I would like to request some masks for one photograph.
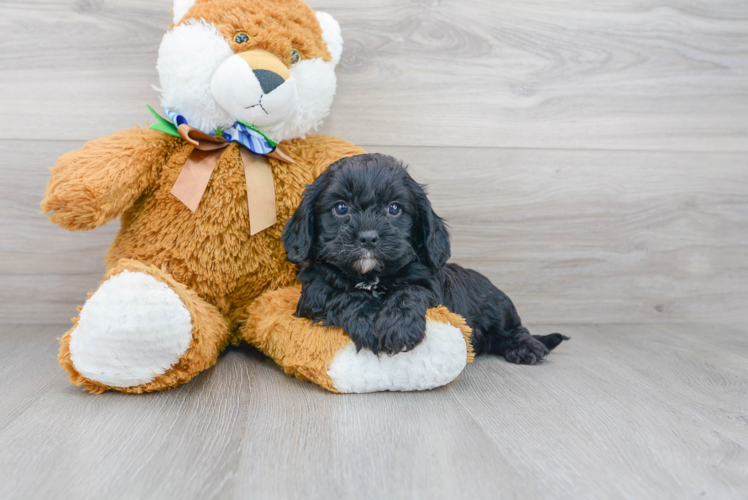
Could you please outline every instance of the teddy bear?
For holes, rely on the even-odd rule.
[[[122,225],[106,256],[107,271],[99,288],[88,296],[70,330],[61,337],[59,360],[72,382],[96,394],[109,390],[138,393],[168,389],[187,382],[214,364],[227,345],[249,342],[276,361],[288,374],[311,381],[332,392],[359,392],[430,389],[453,381],[471,359],[470,330],[462,318],[440,307],[429,311],[426,340],[412,351],[389,357],[356,350],[344,332],[315,325],[293,315],[299,294],[295,266],[287,261],[281,238],[284,223],[299,205],[304,188],[333,162],[364,151],[337,137],[313,134],[330,110],[336,90],[335,66],[340,62],[343,44],[340,26],[330,14],[315,12],[302,0],[174,0],[173,23],[160,44],[157,63],[161,107],[151,128],[132,128],[90,142],[57,160],[41,206],[52,222],[67,230],[91,230],[119,217]]]

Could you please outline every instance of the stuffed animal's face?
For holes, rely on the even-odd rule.
[[[335,67],[340,59],[342,44],[339,24],[327,13],[315,13],[303,0],[174,0],[174,27],[164,37],[160,47],[157,67],[160,77],[161,105],[184,116],[189,124],[209,133],[220,127],[229,128],[239,121],[255,125],[277,142],[302,137],[316,128],[328,114],[336,88]]]

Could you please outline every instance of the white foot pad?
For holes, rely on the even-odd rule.
[[[357,353],[354,344],[345,345],[336,355],[329,368],[328,373],[336,389],[344,393],[364,393],[384,391],[412,391],[433,389],[450,383],[461,373],[467,363],[467,347],[461,330],[451,325],[429,320],[426,327],[426,336],[422,343],[411,351],[392,356],[384,355],[378,357],[370,351],[362,350]]]
[[[176,364],[188,348],[192,339],[192,326],[190,314],[178,295],[165,284],[144,273],[125,271],[107,280],[86,303],[81,312],[77,328],[71,333],[70,350],[72,363],[77,371],[84,377],[112,387],[133,387],[150,382]]]

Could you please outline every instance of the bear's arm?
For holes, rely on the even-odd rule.
[[[42,205],[42,212],[48,214],[51,221],[68,230],[89,230],[102,225],[117,217],[130,207],[155,180],[171,149],[176,138],[155,130],[136,128],[116,132],[110,136],[88,142],[82,149],[65,154],[57,162],[57,166],[50,169],[51,175]]]
[[[365,150],[346,141],[336,136],[318,135],[320,136],[307,136],[307,147],[315,153],[309,159],[311,165],[314,178],[318,176],[332,164],[341,159],[365,153]]]

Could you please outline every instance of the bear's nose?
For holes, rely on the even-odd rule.
[[[291,77],[290,69],[277,57],[273,54],[264,50],[259,49],[256,49],[236,54],[246,62],[258,81],[264,93],[269,94],[280,86]]]
[[[358,234],[358,238],[359,242],[364,248],[368,248],[370,249],[376,247],[378,242],[379,238],[378,232],[373,230],[369,230],[367,231],[363,231]]]
[[[262,69],[254,70],[252,71],[258,80],[264,93],[268,94],[270,93],[284,83],[285,81],[281,76],[271,71]]]

